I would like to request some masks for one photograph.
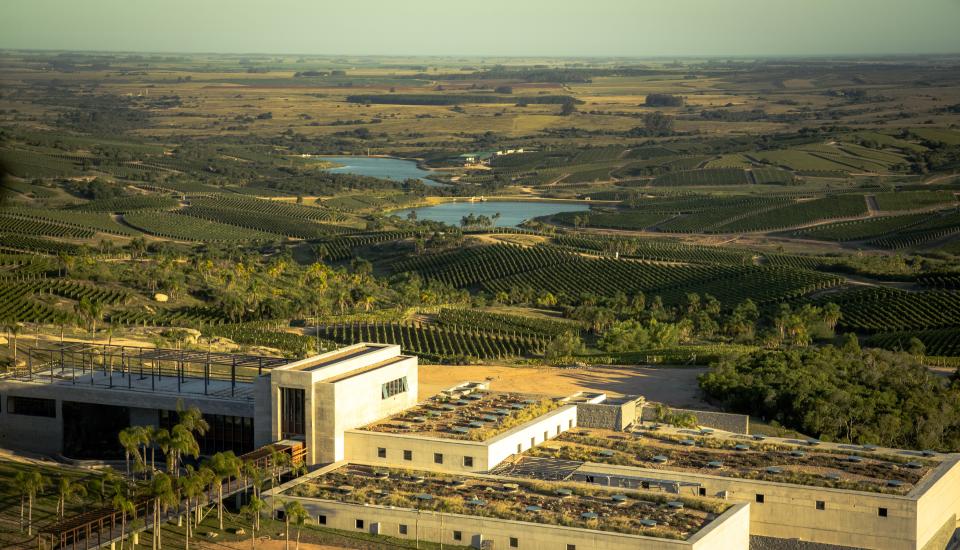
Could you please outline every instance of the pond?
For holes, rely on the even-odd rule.
[[[515,227],[520,225],[523,221],[560,212],[585,211],[589,210],[589,205],[580,203],[564,202],[516,201],[498,201],[476,202],[459,201],[442,203],[437,205],[395,211],[390,214],[405,218],[411,210],[415,211],[419,220],[428,220],[442,222],[452,225],[458,226],[462,218],[470,214],[492,217],[499,212],[500,216],[494,220],[494,225],[501,227]]]
[[[418,167],[416,161],[386,157],[348,156],[323,156],[318,159],[340,165],[327,171],[338,173],[346,173],[400,181],[407,179],[418,179],[430,186],[442,185],[426,178],[432,173]]]

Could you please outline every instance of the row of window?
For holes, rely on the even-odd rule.
[[[409,526],[405,524],[398,524],[398,535],[407,535],[409,532]],[[454,541],[463,541],[463,532],[458,530],[452,530],[452,537]],[[367,527],[364,519],[355,519],[355,528],[359,530],[363,530]],[[509,537],[509,547],[514,548],[519,548],[519,537]],[[320,515],[317,522],[321,525],[325,525],[327,520],[326,515]],[[566,550],[576,550],[576,545],[572,544],[566,544]]]
[[[826,510],[826,505],[825,501],[821,500],[815,500],[815,506],[817,510]],[[884,507],[878,507],[878,517],[888,517],[888,509]],[[759,494],[759,493],[755,495],[755,502],[761,504],[765,502],[765,498],[764,494]],[[706,496],[706,489],[702,487],[700,489],[700,496]]]
[[[27,397],[9,396],[7,398],[6,409],[8,414],[42,417],[56,418],[56,400],[50,399]]]
[[[383,400],[393,396],[407,392],[407,377],[405,376],[382,384],[382,389],[381,394]]]
[[[470,456],[463,456],[463,466],[469,468],[474,466],[474,457]],[[441,453],[433,453],[433,460],[435,464],[444,464],[444,455]],[[413,450],[403,450],[403,460],[408,461],[413,461]],[[387,449],[382,447],[378,447],[377,452],[378,458],[387,458]]]

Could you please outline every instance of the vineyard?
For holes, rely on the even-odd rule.
[[[867,214],[867,207],[863,195],[839,195],[809,201],[799,202],[778,208],[763,211],[713,228],[712,232],[726,233],[771,230],[787,228],[829,219],[862,216]]]
[[[56,323],[66,320],[68,316],[64,313],[48,305],[33,299],[26,295],[20,285],[0,281],[0,322],[6,323],[21,322],[50,323]]]
[[[436,318],[436,322],[443,327],[458,327],[462,329],[472,328],[487,331],[516,335],[552,338],[566,332],[579,332],[579,324],[567,321],[562,321],[482,311],[471,309],[462,309],[442,308]]]
[[[960,293],[950,291],[938,290],[911,292],[887,288],[871,288],[832,296],[828,299],[841,307],[842,317],[839,323],[842,329],[870,332],[884,332],[941,328],[960,325]]]
[[[551,220],[568,225],[574,225],[579,222],[582,226],[630,230],[643,230],[671,216],[669,214],[637,210],[615,211],[598,211],[594,210],[587,213],[571,212],[563,212],[550,216]]]
[[[110,288],[85,282],[57,279],[45,279],[21,284],[22,291],[27,294],[48,295],[53,295],[77,301],[84,299],[94,302],[112,306],[128,303],[132,298],[132,294],[124,289]]]
[[[327,222],[341,222],[346,220],[347,216],[326,208],[314,207],[276,200],[267,200],[233,194],[220,194],[215,196],[194,198],[190,202],[191,206],[201,206],[249,211],[272,216]]]
[[[58,265],[54,260],[45,257],[33,255],[5,254],[0,252],[0,281],[16,281],[31,280],[45,277],[56,272]]]
[[[397,272],[415,271],[426,278],[435,279],[456,287],[467,287],[513,274],[567,262],[577,261],[578,256],[547,247],[535,247],[529,250],[519,246],[499,245],[481,246],[412,258],[393,264],[392,269]]]
[[[713,169],[687,170],[667,173],[656,177],[651,183],[655,186],[710,186],[743,185],[750,183],[747,172],[741,169],[733,168],[711,168]]]
[[[932,241],[947,237],[960,231],[960,212],[953,211],[934,216],[905,230],[889,236],[876,239],[868,243],[874,246],[887,249],[896,249],[921,246]]]
[[[800,230],[792,234],[797,237],[821,240],[842,242],[874,239],[888,234],[902,231],[931,217],[929,213],[892,216],[875,217],[866,219],[830,223]]]
[[[322,353],[336,349],[337,344],[331,341],[296,333],[279,330],[275,327],[276,323],[262,322],[243,323],[203,326],[202,333],[208,337],[225,337],[238,344],[268,347],[280,350],[293,357],[302,358],[310,354]]]
[[[116,310],[107,314],[107,321],[120,325],[187,327],[195,327],[221,325],[227,322],[219,310],[200,306],[198,307],[187,307],[172,309],[159,309],[155,311],[143,308],[132,310]]]
[[[877,204],[880,210],[889,211],[907,210],[927,208],[940,205],[950,205],[956,203],[956,198],[952,192],[943,190],[935,190],[933,191],[907,191],[876,193],[874,196]]]
[[[45,221],[22,218],[18,216],[2,213],[0,217],[0,233],[7,233],[53,237],[58,238],[70,238],[83,239],[93,237],[95,231]]]
[[[467,328],[424,325],[409,323],[353,323],[342,325],[332,325],[320,327],[320,335],[326,339],[345,344],[364,342],[399,344],[405,352],[413,353],[432,360],[454,360],[469,358],[484,360],[520,357],[541,353],[547,341],[535,336],[518,336],[502,331],[487,331]]]
[[[83,250],[83,246],[63,241],[25,235],[13,234],[0,234],[0,249],[40,254],[54,255],[63,254],[74,255],[78,254]]]
[[[924,330],[877,334],[867,340],[867,345],[877,347],[894,350],[909,350],[909,343],[912,338],[917,338],[924,344],[925,354],[933,356],[960,356],[960,328],[944,328],[946,329]]]
[[[697,245],[688,245],[665,240],[609,238],[586,236],[562,235],[551,239],[551,244],[572,250],[611,254],[618,253],[622,257],[656,261],[713,264],[747,265],[752,263],[754,253],[726,247],[716,247]]]
[[[24,219],[57,224],[85,230],[128,236],[140,235],[137,231],[117,223],[111,214],[106,212],[89,212],[61,209],[52,209],[13,207],[0,208],[0,215],[7,215]]]
[[[322,259],[330,261],[337,261],[349,259],[353,256],[353,251],[358,248],[384,242],[396,241],[419,236],[421,233],[413,231],[392,231],[361,234],[325,238],[312,241]]]
[[[150,195],[137,195],[90,201],[74,206],[73,209],[80,211],[103,212],[127,212],[139,210],[165,210],[177,207],[180,203],[175,199],[169,197]]]
[[[328,235],[342,233],[348,230],[337,226],[318,223],[308,219],[285,216],[251,210],[244,210],[226,207],[201,206],[190,206],[179,211],[180,214],[223,224],[230,225],[267,233],[272,233],[304,239],[313,239]]]
[[[124,214],[123,219],[129,225],[144,232],[155,236],[178,240],[212,242],[246,241],[257,240],[261,241],[276,240],[282,240],[284,236],[245,228],[168,212],[140,211]]]

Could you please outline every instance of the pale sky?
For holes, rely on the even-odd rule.
[[[0,0],[0,48],[169,52],[272,53],[332,55],[584,56],[689,56],[960,53],[960,0],[397,0]]]

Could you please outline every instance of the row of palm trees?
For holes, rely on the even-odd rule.
[[[125,451],[127,476],[148,478],[142,498],[148,497],[152,526],[154,550],[162,549],[161,518],[172,506],[177,506],[179,522],[186,516],[185,537],[187,550],[197,528],[214,507],[204,510],[206,501],[212,500],[216,510],[219,529],[224,528],[224,485],[231,480],[239,480],[244,487],[248,485],[253,489],[250,499],[240,512],[251,521],[251,544],[255,549],[255,533],[260,530],[260,516],[266,505],[261,496],[264,483],[269,480],[272,487],[279,484],[281,473],[291,465],[291,455],[275,450],[270,454],[269,468],[262,468],[251,461],[243,461],[231,451],[216,453],[201,463],[198,468],[182,464],[185,457],[199,457],[199,445],[195,436],[205,434],[209,427],[198,408],[184,409],[178,405],[179,422],[169,429],[150,426],[131,426],[121,431],[117,437]],[[289,541],[289,524],[302,525],[308,515],[298,502],[279,503],[285,510],[287,545]],[[121,514],[121,538],[125,538],[126,517],[133,507],[133,500],[118,499],[112,504]],[[165,461],[163,471],[156,467],[156,452],[159,448]],[[294,468],[299,473],[304,468],[301,463]],[[296,540],[299,545],[299,527]]]

